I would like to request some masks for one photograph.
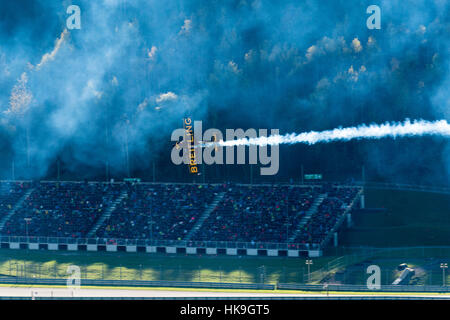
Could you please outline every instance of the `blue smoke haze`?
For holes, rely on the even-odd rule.
[[[75,1],[18,0],[0,2],[0,130],[2,157],[0,161],[1,177],[11,178],[11,162],[15,163],[16,177],[35,178],[54,177],[57,159],[67,177],[104,178],[106,162],[113,177],[126,176],[126,145],[130,153],[132,174],[148,176],[153,162],[157,161],[160,172],[174,179],[185,179],[179,168],[174,171],[170,163],[170,132],[181,125],[183,116],[189,115],[196,120],[204,120],[204,128],[279,128],[281,133],[321,130],[373,122],[400,121],[406,118],[449,119],[450,101],[448,90],[450,83],[450,2],[445,0],[369,1],[285,1],[281,3],[262,0],[199,1],[83,0]],[[427,183],[447,183],[450,169],[450,148],[444,139],[426,138],[417,140],[337,143],[330,145],[281,147],[280,177],[299,176],[299,162],[314,171],[338,172],[352,176],[364,162],[375,178],[386,179],[393,177]],[[19,112],[11,112],[11,96],[25,73],[25,91],[33,96],[30,103]],[[67,7],[73,3],[81,7],[82,30],[66,30]],[[373,3],[381,7],[382,30],[368,30],[366,8]],[[209,176],[229,177],[216,169],[210,171]]]

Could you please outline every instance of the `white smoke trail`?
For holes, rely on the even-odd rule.
[[[218,146],[222,146],[226,147],[230,146],[255,145],[261,146],[285,144],[294,144],[301,143],[311,145],[318,143],[327,143],[337,141],[347,141],[355,139],[373,139],[405,137],[435,135],[450,137],[450,124],[445,120],[432,121],[420,120],[414,120],[412,123],[408,118],[404,122],[377,124],[365,125],[365,124],[355,127],[341,128],[341,127],[331,130],[317,132],[315,131],[305,132],[297,134],[275,135],[267,137],[249,138],[245,138],[236,140],[213,142],[203,144],[204,147]]]
[[[27,72],[23,72],[21,76],[17,83],[13,88],[11,92],[10,99],[10,106],[5,112],[4,110],[4,114],[16,115],[23,116],[27,110],[33,98],[32,93],[28,90],[27,86],[28,80],[28,76]],[[61,34],[59,38],[56,40],[54,48],[51,53],[47,53],[43,55],[39,64],[35,67],[29,63],[29,67],[32,71],[34,69],[37,71],[41,69],[43,65],[54,59],[60,49],[68,34],[67,28]]]
[[[52,52],[44,54],[42,57],[40,62],[36,67],[37,70],[41,69],[43,65],[44,65],[49,61],[54,59],[60,49],[68,34],[67,28],[66,30],[65,28],[58,39],[57,37],[54,48]]]

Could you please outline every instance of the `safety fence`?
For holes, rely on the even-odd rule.
[[[442,186],[418,185],[407,184],[397,183],[387,183],[367,181],[365,182],[359,181],[354,183],[358,185],[371,189],[393,190],[410,191],[425,192],[443,194],[450,194],[450,188]]]
[[[412,293],[450,293],[450,286],[422,285],[382,285],[376,289],[363,285],[336,285],[330,284],[320,285],[290,284],[280,283],[275,284],[249,283],[229,283],[207,282],[158,281],[117,280],[104,280],[80,279],[80,287],[130,287],[153,288],[181,288],[204,289],[223,289],[246,290],[290,290],[312,292],[364,292],[369,293],[379,292],[384,293],[388,292],[397,293],[407,292]],[[70,289],[73,284],[70,280],[62,279],[42,279],[30,278],[0,277],[0,284],[21,285],[33,285],[37,286],[41,285],[50,286],[68,286]]]
[[[382,285],[375,289],[370,289],[365,285],[337,285],[327,284],[315,285],[293,284],[282,284],[281,283],[277,284],[277,290],[287,290],[310,291],[328,291],[351,292],[415,292],[420,293],[425,292],[446,293],[450,292],[450,286],[422,285]]]
[[[340,248],[336,255],[343,255],[330,261],[328,258],[312,259],[313,263],[310,268],[310,274],[304,260],[299,260],[298,265],[292,260],[287,260],[288,265],[283,265],[283,260],[265,260],[264,265],[257,262],[251,263],[245,259],[228,260],[228,258],[220,260],[212,259],[201,263],[191,259],[173,257],[170,261],[163,259],[164,255],[156,255],[155,259],[143,260],[136,255],[131,256],[127,254],[105,255],[102,261],[89,254],[60,256],[57,261],[52,260],[50,254],[49,259],[40,261],[39,255],[34,258],[32,250],[23,252],[18,258],[10,258],[6,255],[4,260],[0,261],[0,276],[27,278],[68,278],[67,268],[71,265],[77,265],[80,269],[80,276],[85,279],[110,280],[147,280],[205,282],[262,283],[287,283],[314,284],[328,282],[335,282],[349,284],[364,284],[368,276],[366,272],[367,265],[378,264],[377,259],[387,262],[382,269],[383,285],[392,283],[396,267],[395,263],[416,263],[420,268],[425,268],[420,284],[432,285],[442,283],[443,270],[439,268],[439,263],[448,263],[450,259],[450,247],[407,247],[405,248]],[[341,279],[331,279],[336,273],[346,273]],[[31,260],[27,259],[28,253]]]
[[[128,280],[108,280],[86,279],[80,279],[80,286],[96,286],[119,287],[143,287],[186,288],[196,288],[219,289],[235,289],[258,290],[275,290],[275,285],[271,284],[253,283],[230,283],[208,282],[194,282],[172,281],[150,281]],[[70,279],[47,279],[8,277],[0,277],[0,284],[28,285],[64,286],[72,286],[77,284]]]
[[[349,266],[362,263],[369,260],[382,259],[387,260],[391,259],[396,260],[406,259],[406,261],[413,259],[440,259],[444,262],[448,262],[450,259],[450,246],[435,246],[425,247],[403,247],[385,248],[363,247],[340,247],[332,254],[339,255],[339,257],[330,261],[324,266],[310,273],[310,275],[304,275],[305,277],[304,282],[314,283],[321,282],[332,273],[343,270]],[[438,269],[433,272],[431,271],[427,271],[429,282],[439,281],[441,270]],[[361,267],[361,272],[365,271]],[[334,249],[330,249],[332,252]]]
[[[243,265],[229,264],[221,265],[213,262],[207,266],[202,266],[196,263],[180,265],[175,262],[157,260],[158,262],[150,261],[146,263],[129,261],[128,259],[123,261],[118,258],[114,262],[104,263],[81,264],[77,261],[69,262],[61,262],[51,261],[43,263],[14,260],[0,261],[0,277],[15,279],[53,279],[66,280],[72,273],[69,268],[76,268],[81,279],[92,280],[143,281],[166,281],[189,282],[242,283],[264,284],[282,282],[301,283],[305,278],[306,268],[301,265],[297,267],[288,267],[257,265],[247,265],[244,260]]]

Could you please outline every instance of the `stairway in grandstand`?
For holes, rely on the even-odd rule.
[[[346,214],[351,211],[355,204],[359,202],[360,198],[364,191],[362,187],[357,194],[355,196],[351,202],[347,207],[343,213],[341,214],[341,218],[337,221],[335,225],[321,243],[320,246],[325,246],[331,239],[331,238],[336,230],[338,230],[341,225],[345,219]]]
[[[306,212],[304,216],[300,221],[297,227],[294,232],[288,240],[288,242],[293,242],[297,236],[303,226],[308,222],[312,215],[316,213],[318,208],[327,196],[327,194],[320,194],[314,201],[310,208]]]
[[[3,231],[3,229],[6,223],[11,217],[23,204],[27,198],[27,197],[31,195],[31,194],[34,190],[34,188],[30,188],[32,189],[27,190],[23,196],[19,199],[9,213],[5,216],[3,218],[0,222],[0,233],[4,232]]]
[[[127,191],[123,190],[120,195],[113,203],[104,213],[98,220],[91,230],[89,232],[87,235],[88,238],[93,237],[95,236],[96,232],[101,225],[102,225],[105,220],[109,218],[116,208],[116,207],[127,195]]]
[[[194,234],[200,229],[203,224],[204,221],[206,220],[216,207],[223,198],[226,192],[222,192],[218,194],[217,195],[211,204],[206,208],[204,212],[200,217],[199,219],[184,239],[185,240],[187,241],[191,239]]]

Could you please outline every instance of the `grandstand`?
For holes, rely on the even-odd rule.
[[[28,181],[16,182],[6,181],[0,183],[2,201],[1,214],[3,219],[0,227],[2,248],[20,248],[57,250],[151,252],[199,254],[290,256],[320,256],[322,251],[351,210],[357,203],[362,191],[361,187],[335,184],[297,185],[198,184],[121,182],[32,182]]]
[[[365,183],[364,190],[360,184],[314,183],[309,185],[265,184],[203,184],[124,182],[17,182],[5,181],[0,183],[5,207],[0,218],[1,242],[0,273],[5,283],[41,279],[50,282],[65,279],[68,265],[80,265],[83,284],[88,279],[96,281],[163,281],[166,286],[199,286],[225,282],[236,283],[269,284],[278,288],[318,290],[327,283],[336,290],[366,290],[367,267],[374,264],[381,267],[381,285],[388,290],[440,290],[444,275],[438,266],[448,258],[448,218],[449,190],[445,188]],[[397,266],[404,263],[415,269],[416,273],[409,283],[397,288],[392,284],[399,276]],[[305,266],[307,260],[313,261],[311,272]],[[361,208],[365,201],[368,207]]]

